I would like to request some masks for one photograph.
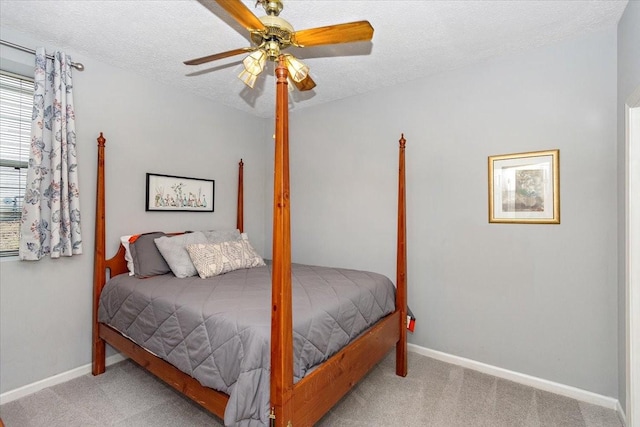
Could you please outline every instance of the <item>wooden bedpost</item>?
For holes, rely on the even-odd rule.
[[[238,191],[237,198],[238,196],[237,203],[237,228],[242,234],[243,230],[243,217],[244,219],[243,211],[243,168],[244,164],[242,158],[239,163]]]
[[[396,309],[400,311],[400,339],[396,346],[396,374],[403,377],[407,375],[407,343],[406,339],[407,331],[407,263],[406,256],[407,252],[406,245],[406,198],[405,175],[405,147],[406,141],[402,133],[399,143],[399,168],[398,191],[397,258],[396,299]]]
[[[285,427],[291,424],[293,416],[292,394],[293,386],[293,361],[291,265],[289,161],[288,132],[288,72],[284,62],[284,57],[280,56],[277,69],[275,144],[273,236],[272,287],[271,357],[271,404],[276,427]]]
[[[100,293],[106,282],[105,269],[105,188],[104,165],[104,150],[106,140],[101,132],[97,139],[98,147],[97,178],[96,201],[95,245],[94,262],[94,275],[93,304],[92,349],[92,375],[98,375],[104,373],[105,369],[105,341],[99,337],[98,309]]]

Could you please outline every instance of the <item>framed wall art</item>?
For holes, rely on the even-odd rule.
[[[488,157],[489,199],[489,223],[497,223],[560,224],[559,167],[559,150],[552,150],[493,156]]]
[[[210,212],[214,212],[214,200],[215,180],[193,178],[147,173],[146,176],[146,211],[177,211]]]

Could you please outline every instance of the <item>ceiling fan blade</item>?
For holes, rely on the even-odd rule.
[[[240,48],[220,53],[207,56],[186,61],[184,61],[184,65],[198,65],[220,59],[236,55],[247,52],[253,51],[253,48]]]
[[[216,0],[217,3],[223,8],[239,23],[249,31],[256,30],[266,31],[266,27],[257,16],[252,13],[240,0]]]
[[[369,21],[359,21],[349,23],[313,28],[295,32],[294,37],[296,45],[303,47],[352,42],[361,41],[368,41],[372,39],[374,30]]]
[[[292,80],[294,84],[299,91],[307,91],[312,89],[317,85],[308,73],[307,75],[304,79],[299,82],[297,82]]]

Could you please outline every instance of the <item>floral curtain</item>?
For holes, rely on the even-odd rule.
[[[49,254],[52,259],[82,253],[82,244],[80,222],[80,208],[76,152],[75,115],[72,92],[72,77],[71,58],[61,52],[55,52],[53,59],[47,58],[44,48],[37,48],[36,53],[34,84],[34,106],[32,120],[31,146],[21,224],[19,256],[23,260],[38,260]]]

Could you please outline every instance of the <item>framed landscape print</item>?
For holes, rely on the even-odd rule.
[[[489,223],[513,223],[560,224],[559,169],[559,150],[552,150],[493,156],[488,157],[489,179]]]

